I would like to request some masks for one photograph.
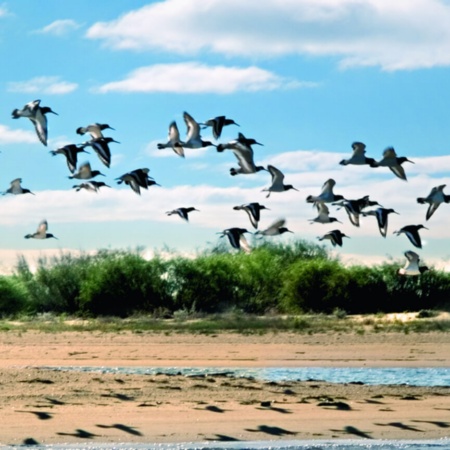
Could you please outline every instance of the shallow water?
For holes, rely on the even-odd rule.
[[[437,440],[409,441],[389,440],[299,440],[275,441],[251,441],[227,442],[223,443],[209,442],[166,444],[128,444],[124,443],[112,444],[77,444],[55,445],[41,446],[43,445],[32,446],[36,449],[70,450],[74,449],[91,450],[103,450],[107,449],[128,450],[141,450],[145,449],[152,450],[243,450],[332,450],[446,450],[450,449],[450,439],[439,439]],[[19,448],[23,446],[7,447],[0,447],[1,448]]]
[[[337,368],[321,367],[283,368],[284,367],[262,368],[180,368],[128,367],[91,367],[87,366],[81,367],[73,366],[51,367],[46,366],[41,368],[53,370],[62,370],[105,373],[155,375],[156,374],[179,374],[188,376],[209,375],[215,375],[219,374],[237,377],[250,377],[261,380],[278,382],[283,381],[294,381],[317,380],[338,383],[361,383],[373,385],[403,384],[417,386],[450,386],[450,368],[403,368],[375,368],[341,367]]]

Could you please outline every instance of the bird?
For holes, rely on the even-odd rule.
[[[10,184],[10,188],[8,188],[4,193],[3,191],[3,195],[10,194],[16,195],[25,194],[30,193],[28,194],[36,195],[28,189],[22,188],[21,184],[22,180],[21,178],[15,178],[17,179],[12,180]]]
[[[100,137],[98,138],[94,138],[89,141],[85,142],[81,144],[82,148],[89,146],[93,148],[100,160],[106,167],[110,168],[111,158],[111,152],[108,144],[113,143],[111,142],[119,143],[119,142],[110,137]]]
[[[327,203],[338,201],[345,198],[341,195],[337,195],[333,193],[333,189],[336,183],[335,180],[330,178],[323,184],[321,192],[318,196],[309,195],[306,199],[307,202],[310,203],[322,202]]]
[[[238,140],[234,140],[226,144],[220,144],[216,147],[218,152],[222,152],[227,149],[232,150],[234,154],[238,161],[239,168],[231,168],[229,173],[233,176],[240,174],[250,174],[258,172],[262,170],[268,170],[262,166],[256,166],[254,162],[254,154],[253,150],[251,146],[243,143]]]
[[[279,219],[274,222],[267,228],[266,229],[261,231],[259,230],[255,232],[255,235],[268,236],[274,236],[283,234],[287,232],[292,233],[294,233],[286,227],[284,226],[286,222],[287,221],[283,218]]]
[[[213,136],[216,140],[220,138],[222,131],[224,126],[233,125],[241,126],[232,119],[227,118],[223,115],[209,119],[200,125],[202,125],[202,130],[208,127],[212,127]]]
[[[158,149],[172,148],[175,153],[179,156],[185,158],[184,148],[183,147],[184,143],[180,140],[180,136],[178,128],[176,122],[172,121],[169,126],[168,141],[165,143],[158,143],[157,146]]]
[[[369,194],[359,199],[352,200],[348,200],[344,199],[337,202],[333,202],[332,204],[340,207],[336,209],[341,209],[343,206],[347,213],[350,221],[354,226],[359,227],[360,223],[359,218],[363,209],[367,207],[374,206],[381,206],[378,202],[369,200]]]
[[[50,107],[44,106],[46,107],[40,107],[40,100],[35,100],[28,103],[20,110],[15,108],[12,112],[12,118],[17,119],[23,117],[30,119],[34,126],[38,137],[40,141],[43,145],[47,146],[48,132],[48,126],[46,114],[51,113],[58,115],[57,113],[53,111]]]
[[[76,133],[80,135],[85,135],[83,134],[89,133],[90,134],[92,139],[94,139],[103,138],[104,136],[102,132],[103,130],[108,129],[114,130],[114,128],[113,128],[107,124],[94,123],[89,125],[85,127],[79,127],[76,129]]]
[[[442,203],[450,203],[450,195],[446,195],[443,191],[446,186],[445,184],[433,187],[427,197],[420,197],[416,199],[419,204],[424,204],[428,203],[429,205],[428,209],[426,213],[426,220],[429,220],[434,213],[440,205]]]
[[[393,147],[387,147],[383,153],[383,157],[380,161],[376,162],[376,167],[387,167],[399,178],[407,182],[407,179],[404,168],[401,166],[405,162],[409,162],[414,164],[414,162],[405,157],[398,157]]]
[[[209,146],[216,146],[211,142],[202,140],[200,133],[200,126],[189,113],[185,112],[184,111],[183,115],[187,128],[187,134],[185,142],[183,143],[183,147],[193,149],[201,148]]]
[[[85,147],[80,147],[74,144],[69,144],[49,152],[54,156],[60,154],[65,156],[68,168],[71,173],[74,173],[77,167],[77,163],[78,153],[84,152],[90,154],[83,148]]]
[[[341,160],[339,164],[344,166],[349,165],[368,165],[372,167],[377,167],[376,162],[374,158],[369,158],[365,156],[366,150],[365,152],[366,145],[361,142],[353,142],[351,146],[352,146],[353,152],[352,156],[350,158]]]
[[[80,165],[77,172],[67,178],[74,179],[79,179],[88,180],[95,177],[99,175],[104,176],[106,176],[104,174],[97,170],[91,170],[91,167],[89,162],[84,162],[84,163]]]
[[[429,229],[421,224],[419,225],[409,225],[405,226],[398,230],[393,233],[397,235],[398,236],[402,233],[404,233],[413,245],[418,248],[422,248],[421,238],[419,234],[419,230],[422,229]]]
[[[331,244],[334,246],[338,245],[342,247],[343,241],[342,237],[346,237],[349,238],[349,236],[348,236],[343,233],[338,229],[337,229],[330,231],[324,235],[316,238],[320,241],[327,239],[330,240]]]
[[[335,222],[343,223],[336,218],[332,217],[329,216],[329,209],[323,201],[319,201],[315,203],[318,211],[318,215],[315,219],[310,219],[311,224],[315,222],[318,223],[325,224]]]
[[[262,146],[265,144],[260,143],[253,138],[248,138],[243,135],[244,134],[240,132],[239,131],[237,140],[242,144],[249,146],[254,145],[258,145]]]
[[[188,213],[194,211],[200,211],[194,207],[181,207],[171,211],[167,211],[166,213],[168,216],[172,215],[177,214],[183,219],[186,221],[189,221]]]
[[[268,191],[266,198],[268,198],[272,192],[284,192],[291,189],[299,191],[291,185],[286,185],[283,183],[285,175],[278,169],[272,165],[268,165],[267,169],[270,173],[272,177],[272,182],[271,186],[262,190],[261,192]]]
[[[251,233],[247,229],[243,228],[235,227],[233,228],[229,228],[224,230],[220,233],[221,237],[227,236],[231,245],[236,249],[242,249],[247,252],[250,252],[251,249],[243,233]]]
[[[394,209],[390,208],[384,208],[380,207],[378,208],[367,212],[363,211],[362,214],[364,216],[372,215],[376,217],[380,234],[384,237],[386,237],[388,225],[388,215],[391,213],[399,214]]]
[[[48,228],[48,224],[47,220],[43,219],[39,224],[36,232],[31,234],[28,234],[24,237],[27,239],[31,238],[38,239],[44,239],[53,238],[58,239],[53,234],[49,233],[47,233]]]
[[[420,258],[418,254],[413,251],[409,250],[404,253],[407,260],[405,266],[399,269],[397,273],[404,276],[416,276],[420,275],[430,269],[424,265],[420,265]]]
[[[90,181],[84,182],[78,185],[74,185],[73,188],[78,192],[83,189],[84,189],[90,192],[98,192],[98,190],[102,187],[111,187],[106,184],[107,183],[92,180]]]
[[[232,207],[235,210],[244,210],[248,215],[253,228],[257,229],[258,227],[258,223],[260,219],[260,211],[264,209],[270,210],[267,208],[263,205],[262,205],[257,202],[252,202],[250,203]]]
[[[139,195],[140,195],[140,188],[148,189],[149,186],[154,185],[160,185],[154,181],[153,178],[149,177],[148,174],[150,170],[147,168],[140,168],[124,174],[117,178],[116,179],[118,184],[124,183],[130,186],[133,191]]]
[[[238,137],[235,139],[225,144],[219,144],[217,145],[217,149],[219,152],[226,148],[231,148],[234,146],[243,146],[250,147],[253,145],[258,145],[263,146],[263,144],[258,142],[254,139],[252,138],[246,138],[242,133],[238,133]]]

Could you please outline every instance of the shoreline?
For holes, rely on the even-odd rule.
[[[229,333],[210,335],[139,333],[62,332],[53,334],[30,331],[20,332],[0,332],[0,411],[3,423],[0,445],[20,445],[31,439],[40,444],[153,443],[216,441],[258,441],[296,439],[300,440],[347,439],[437,439],[450,435],[450,388],[383,385],[337,384],[318,381],[268,382],[246,378],[229,378],[217,374],[202,376],[114,374],[46,370],[43,366],[150,367],[304,367],[308,366],[335,367],[349,366],[372,367],[450,367],[450,340],[445,333],[404,334],[396,333],[302,335],[285,333],[246,336]]]

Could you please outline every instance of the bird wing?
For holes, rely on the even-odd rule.
[[[191,115],[184,111],[183,115],[187,128],[187,140],[189,140],[193,138],[196,138],[200,136],[200,129],[199,124],[195,121]]]
[[[352,144],[353,154],[355,156],[362,156],[367,152],[365,151],[366,145],[360,142],[355,142]]]
[[[225,122],[225,116],[218,116],[213,119],[212,120],[212,127],[213,135],[216,140],[220,138]]]
[[[279,229],[285,225],[285,219],[279,219],[274,222],[267,228],[263,231],[262,230],[262,234],[268,236],[272,236],[278,234]]]
[[[48,224],[47,220],[43,219],[39,224],[37,229],[37,233],[40,235],[45,235],[48,229]]]
[[[100,160],[105,166],[109,168],[110,167],[111,159],[111,152],[107,141],[103,138],[96,138],[91,140],[89,144],[94,150],[97,154]]]
[[[281,188],[283,187],[284,175],[280,170],[275,167],[271,165],[266,166],[272,177],[272,188],[277,186]]]
[[[255,166],[253,159],[253,151],[251,147],[240,144],[236,144],[232,149],[232,150],[238,161],[240,167],[244,173],[253,173],[256,171]]]
[[[34,116],[29,117],[30,119],[33,123],[34,124],[37,135],[41,143],[46,146],[47,144],[47,120],[46,115],[42,113],[40,108],[37,108],[37,109]]]
[[[405,172],[404,168],[400,165],[396,165],[392,166],[389,166],[389,169],[399,178],[403,180],[407,181],[406,173]]]
[[[78,173],[81,178],[90,178],[92,177],[92,173],[90,163],[88,162],[86,162],[79,166]]]
[[[386,159],[394,159],[398,156],[397,155],[395,151],[394,148],[390,147],[389,147],[385,149],[383,153],[383,158]]]
[[[168,140],[172,143],[172,144],[180,141],[180,136],[179,131],[177,125],[175,121],[172,121],[169,126]]]

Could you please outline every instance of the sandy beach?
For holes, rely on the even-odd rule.
[[[2,418],[0,445],[34,444],[122,442],[246,441],[286,439],[434,439],[450,435],[450,387],[372,386],[354,383],[334,384],[315,380],[277,383],[244,378],[233,378],[217,374],[198,377],[175,375],[125,375],[48,370],[48,367],[65,366],[126,367],[305,367],[312,366],[347,367],[450,367],[450,337],[444,333],[403,334],[397,333],[335,334],[308,335],[284,333],[247,336],[229,333],[213,335],[138,333],[63,332],[53,333],[5,331],[0,333],[0,414]]]

